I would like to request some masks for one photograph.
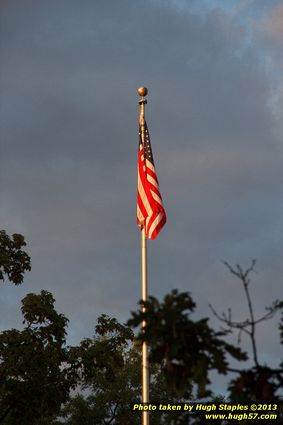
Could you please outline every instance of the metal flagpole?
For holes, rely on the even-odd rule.
[[[142,346],[142,403],[149,403],[149,375],[148,352],[148,347],[145,341]],[[142,268],[142,301],[147,301],[147,243],[145,231],[145,227],[143,227],[141,231],[141,246]],[[143,145],[145,141],[145,105],[147,102],[145,97],[149,91],[144,87],[140,87],[138,90],[138,94],[143,98],[139,101],[140,109],[140,120],[141,137]],[[149,411],[142,411],[142,425],[149,425]],[[142,328],[144,328],[147,322],[143,321]]]

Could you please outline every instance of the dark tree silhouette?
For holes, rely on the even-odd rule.
[[[54,309],[54,298],[48,291],[42,291],[40,295],[28,294],[22,301],[22,310],[25,327],[22,331],[14,329],[5,331],[0,334],[0,423],[7,425],[38,425],[58,414],[62,403],[67,401],[69,391],[74,383],[74,377],[65,366],[68,360],[65,346],[66,328],[68,320]]]
[[[6,276],[9,279],[7,280],[16,285],[20,285],[23,281],[24,273],[31,270],[31,263],[30,256],[23,249],[26,245],[25,239],[22,235],[18,234],[14,234],[10,237],[4,230],[0,230],[0,280],[4,281]]]
[[[209,371],[216,370],[220,373],[226,374],[228,369],[227,353],[239,360],[246,360],[246,355],[240,349],[225,342],[222,338],[226,333],[216,332],[208,325],[208,318],[194,321],[191,316],[196,306],[189,293],[179,293],[176,289],[166,296],[161,304],[155,297],[149,297],[148,302],[140,302],[143,308],[139,311],[132,313],[132,318],[128,322],[132,327],[141,326],[145,320],[146,326],[139,334],[137,338],[141,341],[147,341],[150,348],[150,361],[161,365],[168,384],[182,391],[186,388],[191,390],[194,384],[197,389],[197,397],[203,397],[208,396],[207,386],[210,382],[208,376]]]

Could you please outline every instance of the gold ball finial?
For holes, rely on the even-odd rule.
[[[139,87],[138,90],[138,94],[142,97],[143,97],[147,96],[148,92],[148,89],[145,87]]]

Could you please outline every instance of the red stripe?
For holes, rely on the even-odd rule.
[[[147,174],[151,176],[155,179],[157,184],[158,184],[158,181],[156,173],[151,170],[151,169],[147,167]]]
[[[144,221],[147,216],[147,212],[145,208],[140,195],[138,191],[138,206],[144,218]],[[141,225],[144,223],[138,223]]]
[[[158,195],[162,202],[162,198],[161,195],[159,191],[155,186],[150,183],[149,182],[150,187],[150,191],[151,190]],[[155,202],[157,202],[156,200]]]
[[[153,231],[151,236],[151,240],[154,240],[157,236],[165,224],[166,222],[166,217],[165,212],[164,210],[164,215],[163,217],[156,227]]]

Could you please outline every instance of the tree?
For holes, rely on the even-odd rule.
[[[98,323],[95,329],[95,336],[91,339],[84,339],[79,346],[70,350],[70,360],[80,370],[80,380],[78,381],[85,393],[81,392],[70,400],[63,408],[61,414],[66,425],[139,425],[141,420],[141,412],[132,412],[131,403],[141,403],[141,347],[135,339],[132,331],[129,326],[122,325],[114,318],[103,315],[98,318]],[[180,395],[166,385],[160,365],[151,365],[150,376],[151,374],[150,392],[152,400],[158,401],[169,400],[173,403],[182,401]],[[183,424],[178,421],[185,415],[176,415],[175,411],[173,416],[165,412],[154,412],[151,418],[151,425],[160,425]],[[190,423],[186,421],[186,425]]]
[[[19,234],[14,234],[10,237],[4,230],[0,230],[0,280],[4,281],[6,276],[8,280],[16,285],[18,285],[22,283],[25,271],[31,271],[31,263],[29,255],[25,252],[22,248],[26,246],[25,240],[23,236]]]
[[[69,361],[79,370],[80,380],[78,381],[85,393],[81,392],[70,400],[63,408],[61,414],[65,424],[70,425],[139,425],[141,418],[141,412],[131,412],[131,403],[141,403],[141,348],[142,338],[136,339],[128,326],[122,325],[115,319],[102,314],[99,318],[93,339],[84,339],[78,347],[73,347],[70,351]],[[171,384],[180,379],[180,373],[183,369],[169,367],[169,379],[163,363],[159,363],[160,357],[154,358],[150,363],[150,393],[152,402],[177,403],[186,402],[193,397],[193,386],[201,386],[204,379],[207,383],[208,370],[206,364],[202,363],[204,357],[210,365],[221,368],[225,372],[226,364],[223,346],[237,356],[244,357],[242,353],[220,340],[208,326],[205,319],[194,322],[188,318],[184,312],[190,306],[191,310],[195,305],[190,296],[173,291],[171,308],[171,323],[167,316],[169,309],[169,295],[167,296],[163,313],[157,315],[168,318],[164,328],[164,338],[166,331],[171,335],[170,326],[166,328],[169,322],[175,326],[175,338],[184,340],[184,324],[190,333],[187,343],[183,341],[185,346],[181,349],[189,351],[194,360],[199,361],[198,365],[202,370],[195,370],[191,363],[187,366],[194,374],[193,379],[187,375],[181,386]],[[200,425],[204,422],[202,415],[194,416],[185,412],[163,412],[155,411],[151,416],[151,425]],[[163,330],[157,320],[155,324],[155,337],[159,331],[162,335]],[[192,350],[191,342],[199,337],[199,347]],[[213,425],[220,425],[222,421],[213,420]],[[172,361],[173,367],[177,365],[175,357]],[[179,350],[175,340],[172,346]],[[173,308],[177,305],[180,311],[176,312]],[[209,391],[203,391],[203,396],[207,395]]]
[[[249,292],[250,274],[254,270],[255,262],[246,271],[238,265],[234,269],[226,263],[231,273],[241,280],[243,285],[248,305],[249,319],[238,322],[233,321],[230,310],[225,314],[220,315],[212,308],[215,315],[229,327],[217,333],[208,326],[208,319],[202,319],[198,321],[191,321],[191,314],[195,308],[195,304],[188,293],[180,293],[176,290],[165,296],[163,303],[151,296],[147,302],[141,302],[142,310],[132,314],[132,318],[128,323],[132,326],[140,326],[145,320],[146,326],[138,335],[139,341],[147,341],[150,347],[150,360],[154,363],[161,363],[167,386],[179,389],[181,395],[189,396],[192,401],[194,395],[192,391],[195,385],[198,390],[197,394],[198,398],[211,395],[207,388],[209,383],[208,372],[213,369],[221,373],[237,373],[239,377],[231,380],[228,388],[229,395],[225,402],[247,402],[277,403],[281,401],[279,394],[283,387],[283,363],[276,368],[272,368],[260,363],[258,354],[255,331],[258,324],[273,317],[277,311],[283,307],[283,302],[276,300],[271,306],[266,308],[266,313],[259,318],[255,318],[251,297]],[[247,360],[248,358],[239,348],[226,343],[222,338],[234,329],[239,329],[240,335],[245,332],[251,340],[254,367],[247,369],[235,369],[230,367],[227,358],[227,353],[238,360]],[[203,418],[183,415],[179,418],[173,419],[172,424],[203,424]],[[282,343],[283,341],[283,316],[279,327]],[[219,424],[224,425],[225,421],[219,419]],[[238,423],[237,419],[228,423]],[[283,423],[281,416],[278,423]],[[215,425],[217,421],[211,420]],[[255,423],[263,423],[259,420]],[[249,422],[243,421],[243,425]]]
[[[134,336],[132,330],[127,326],[120,324],[117,320],[106,315],[98,317],[98,322],[95,328],[95,334],[93,338],[84,339],[78,347],[71,347],[69,360],[78,371],[80,378],[77,383],[90,394],[84,397],[80,394],[72,399],[62,411],[62,415],[68,425],[91,425],[122,424],[127,425],[131,414],[130,403],[140,396],[140,380],[138,363],[135,349],[131,347]],[[131,421],[131,425],[135,423]]]
[[[39,295],[29,294],[21,301],[25,327],[21,331],[14,329],[0,333],[0,425],[58,425],[62,423],[69,425],[140,425],[141,412],[131,412],[131,403],[141,403],[141,343],[146,340],[150,347],[150,393],[152,402],[179,403],[210,397],[211,402],[247,402],[251,401],[274,402],[279,401],[279,391],[282,387],[282,363],[276,370],[261,363],[256,342],[255,330],[257,325],[273,316],[283,306],[283,302],[275,301],[259,319],[255,317],[249,289],[250,274],[254,269],[253,262],[250,268],[243,270],[240,266],[228,267],[243,285],[248,306],[249,319],[238,322],[232,319],[231,312],[219,314],[211,307],[214,313],[227,327],[218,332],[212,329],[207,318],[194,320],[193,315],[196,305],[189,293],[174,290],[160,301],[151,296],[145,304],[141,302],[142,310],[134,313],[126,326],[115,319],[102,314],[98,319],[93,338],[84,338],[77,347],[66,347],[66,331],[68,319],[55,311],[53,295],[43,290]],[[229,355],[238,360],[246,360],[247,356],[241,349],[225,342],[225,335],[235,329],[250,336],[254,366],[249,369],[232,369],[229,364]],[[195,415],[185,412],[153,412],[151,416],[151,425],[202,425],[204,421],[202,414]],[[224,374],[235,372],[238,376],[229,383],[230,399],[215,398],[209,388],[209,373],[212,369]],[[140,326],[145,319],[147,325],[135,336],[131,327]],[[207,425],[224,425],[223,420],[206,420]],[[283,344],[283,315],[279,325],[281,340]],[[70,389],[76,390],[77,395],[70,398]],[[231,425],[239,422],[231,420]]]
[[[74,385],[74,376],[66,365],[68,359],[65,344],[67,320],[62,314],[58,314],[55,309],[53,295],[46,291],[41,291],[40,295],[28,294],[22,301],[22,310],[25,327],[22,331],[14,329],[5,331],[0,334],[0,423],[6,425],[32,425],[47,424],[48,420],[58,414],[62,403],[67,401],[70,388]]]
[[[226,332],[216,332],[209,327],[207,318],[196,321],[192,320],[191,316],[196,306],[189,293],[180,293],[174,289],[170,294],[166,295],[162,304],[155,297],[149,297],[148,301],[140,303],[144,309],[137,312],[132,313],[132,319],[127,323],[133,327],[140,326],[145,320],[146,326],[137,336],[140,341],[147,341],[150,347],[150,361],[161,365],[167,384],[174,387],[178,391],[188,397],[192,397],[192,388],[196,388],[198,398],[205,397],[210,394],[207,387],[210,382],[208,376],[209,371],[214,369],[223,374],[227,373],[228,363],[226,357],[227,353],[239,360],[246,360],[246,355],[241,350],[227,343],[222,338]]]

